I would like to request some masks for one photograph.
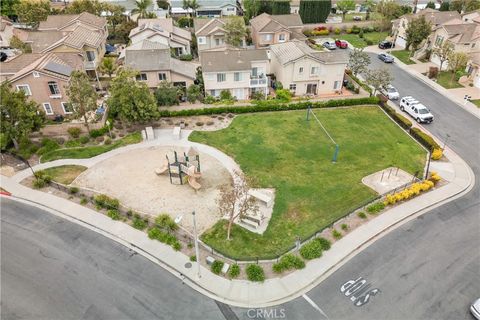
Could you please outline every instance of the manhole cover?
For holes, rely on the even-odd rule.
[[[191,268],[192,266],[193,265],[189,262],[185,264],[185,268]]]

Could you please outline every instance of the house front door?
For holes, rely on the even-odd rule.
[[[317,93],[317,84],[307,84],[307,89],[306,94],[312,95],[316,95]]]
[[[237,99],[238,100],[245,100],[245,96],[244,94],[245,90],[242,88],[236,88],[238,89],[234,89],[234,94],[233,94]]]

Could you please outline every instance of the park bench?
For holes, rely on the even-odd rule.
[[[228,274],[227,273],[230,267],[230,264],[229,264],[225,262],[223,266],[221,271],[223,275],[224,274]]]
[[[267,207],[271,207],[273,203],[273,199],[272,197],[265,194],[256,190],[252,190],[252,189],[248,191],[248,193],[249,195],[265,203]]]

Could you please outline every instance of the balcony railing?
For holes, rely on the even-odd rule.
[[[261,78],[251,78],[250,81],[250,86],[253,87],[262,86],[266,86],[267,82],[267,78],[263,77]]]
[[[84,64],[84,68],[87,70],[95,70],[96,68],[96,66],[95,61],[85,61]]]

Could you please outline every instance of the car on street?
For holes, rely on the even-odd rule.
[[[419,123],[431,123],[434,119],[434,117],[431,113],[429,109],[411,96],[404,96],[400,101],[400,109],[408,114]]]
[[[394,44],[390,41],[384,40],[385,41],[381,41],[378,45],[379,48],[382,49],[387,49],[394,48]]]
[[[327,41],[323,43],[323,47],[324,47],[330,50],[335,50],[337,46],[336,45],[334,41]]]
[[[378,53],[378,58],[384,62],[387,63],[392,63],[394,62],[394,58],[390,55],[385,53],[380,53],[379,55]]]
[[[337,39],[336,41],[335,39],[335,43],[336,47],[343,49],[349,48],[348,47],[348,43],[346,41]]]
[[[382,94],[386,96],[390,100],[397,100],[401,97],[399,97],[399,93],[396,88],[391,85],[387,85],[380,90]]]
[[[476,319],[480,320],[480,298],[476,300],[473,302],[470,308],[470,310],[472,314]]]

